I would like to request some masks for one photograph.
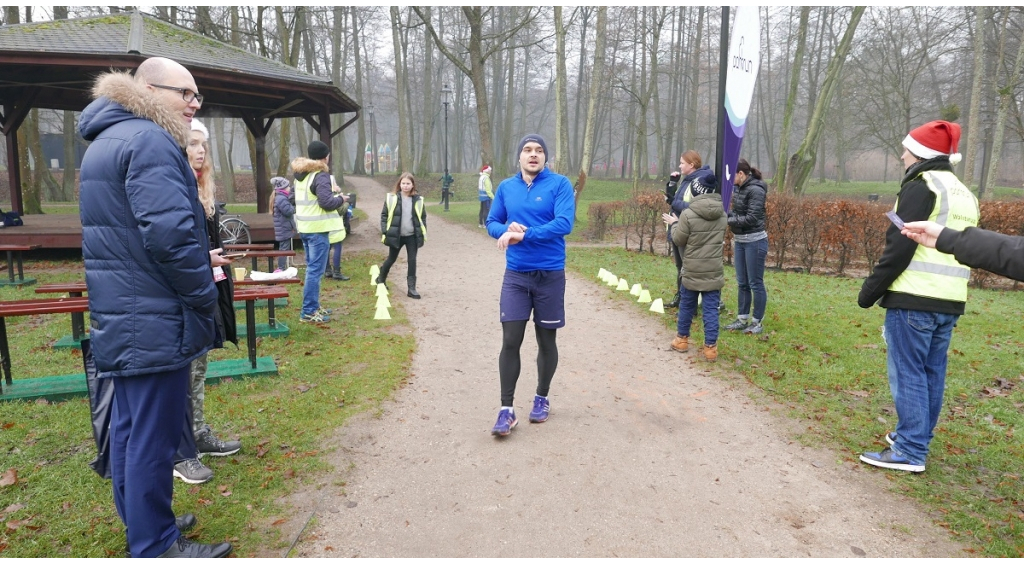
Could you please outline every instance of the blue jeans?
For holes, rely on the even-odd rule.
[[[765,266],[768,249],[768,240],[767,238],[749,243],[734,243],[734,260],[738,290],[738,315],[749,315],[751,307],[751,297],[753,297],[753,319],[763,320],[767,299],[767,292],[764,283]]]
[[[947,354],[953,328],[958,320],[959,315],[900,309],[887,309],[884,326],[884,335],[887,347],[887,369],[890,388],[898,418],[896,427],[897,439],[891,449],[915,464],[924,464],[943,402],[947,361]]]
[[[333,259],[331,262],[335,271],[340,271],[340,264],[343,247],[343,242],[339,242],[330,245],[330,250],[333,255]]]
[[[681,285],[677,325],[677,335],[689,337],[692,320],[695,314],[698,302],[698,296],[702,296],[702,318],[704,326],[704,345],[716,345],[719,331],[719,307],[721,290],[701,292],[687,290],[684,286]]]
[[[305,253],[306,267],[306,276],[303,289],[303,297],[301,315],[312,315],[320,309],[319,297],[321,280],[325,271],[329,247],[328,233],[299,233]]]

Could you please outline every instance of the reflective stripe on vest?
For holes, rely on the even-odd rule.
[[[388,193],[386,196],[386,203],[388,211],[385,230],[382,234],[382,243],[386,243],[386,235],[392,226],[394,215],[394,211],[397,205],[398,197],[396,193]],[[427,230],[423,220],[423,199],[421,198],[414,202],[414,211],[419,220],[419,225],[425,242],[427,238]],[[414,224],[414,232],[416,226]]]
[[[966,302],[967,288],[971,270],[955,260],[953,256],[919,244],[911,262],[904,272],[894,282],[888,290],[925,297],[951,301]],[[928,219],[944,226],[960,231],[970,226],[978,226],[979,208],[976,196],[950,171],[928,171],[921,174],[928,187],[936,196],[936,203]]]
[[[314,179],[318,173],[310,173],[304,179],[295,181],[295,196],[296,200],[294,217],[296,221],[297,229],[300,233],[330,233],[340,231],[344,234],[344,223],[342,217],[335,211],[324,210],[318,203],[316,195],[312,189]]]

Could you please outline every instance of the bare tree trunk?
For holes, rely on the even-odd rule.
[[[967,123],[969,123],[962,180],[968,187],[974,183],[975,169],[975,162],[977,155],[977,147],[982,129],[980,108],[981,104],[985,71],[984,66],[985,34],[984,30],[988,19],[988,8],[984,6],[975,6],[975,25],[973,45],[974,53],[974,65],[970,108]]]
[[[420,152],[418,163],[416,167],[416,174],[421,177],[427,175],[430,170],[431,141],[433,137],[436,123],[437,109],[437,98],[436,89],[434,84],[433,45],[428,31],[424,30],[423,42],[424,48],[424,70],[423,74],[424,86],[423,106],[420,112],[422,119],[422,128]],[[432,18],[432,8],[428,6],[424,8],[424,12],[428,18]]]
[[[231,158],[230,151],[226,142],[224,122],[227,118],[214,118],[211,120],[214,131],[214,140],[217,150],[219,167],[221,174],[221,185],[224,189],[225,201],[231,203],[236,202],[234,175],[234,167]]]
[[[993,189],[997,181],[997,172],[1002,151],[1005,125],[1012,100],[1020,80],[1022,65],[1024,65],[1024,41],[1021,41],[1019,47],[1014,66],[1005,84],[997,89],[1000,99],[993,140],[987,178]],[[1004,29],[1004,34],[1008,33],[1009,29]]]
[[[829,63],[822,88],[809,121],[809,128],[800,147],[788,162],[787,179],[787,188],[798,194],[802,194],[804,185],[814,166],[816,157],[815,150],[822,132],[825,113],[830,104],[840,78],[845,61],[850,49],[855,31],[865,10],[862,5],[853,8],[848,26],[845,33]]]
[[[392,39],[395,56],[395,70],[396,74],[399,117],[399,149],[398,161],[396,169],[401,172],[406,170],[411,161],[406,154],[411,152],[410,148],[412,144],[407,107],[408,85],[405,59],[402,48],[399,28],[401,24],[398,7],[391,6],[390,11]]]
[[[481,162],[494,162],[494,153],[491,135],[492,124],[490,120],[489,100],[486,88],[486,61],[492,54],[503,48],[507,41],[534,19],[534,12],[528,9],[520,21],[510,23],[505,30],[501,30],[499,35],[492,38],[494,47],[484,50],[483,20],[484,8],[479,6],[462,6],[461,11],[467,22],[470,29],[468,47],[469,67],[447,46],[446,42],[438,35],[429,18],[425,16],[422,9],[414,6],[413,10],[417,13],[426,26],[438,48],[452,64],[470,79],[473,84],[481,148]]]
[[[786,182],[786,160],[788,153],[788,142],[791,131],[792,119],[796,104],[801,70],[806,44],[810,6],[803,6],[800,10],[800,17],[798,27],[798,36],[791,71],[789,89],[785,106],[782,129],[779,141],[779,149],[778,153],[780,160],[777,165],[777,171],[773,183],[775,188],[785,192]]]
[[[697,138],[699,78],[701,76],[700,67],[701,50],[704,26],[705,6],[698,7],[697,34],[690,50],[690,65],[688,71],[691,83],[687,108],[688,115],[685,140],[685,147],[695,147]],[[711,155],[704,155],[705,159]]]
[[[562,17],[562,6],[554,6],[554,18],[556,45],[555,57],[556,61],[556,111],[555,124],[556,135],[555,141],[556,151],[554,167],[557,172],[564,174],[568,174],[569,156],[568,123],[567,76],[565,42],[566,30]]]
[[[578,202],[586,187],[587,178],[590,171],[595,140],[596,110],[597,102],[604,82],[606,50],[607,24],[607,6],[600,6],[597,10],[597,17],[595,37],[594,61],[590,84],[582,153],[581,165],[575,187],[575,201]]]
[[[363,85],[364,81],[360,49],[360,40],[361,32],[359,24],[359,11],[357,7],[349,7],[351,17],[354,65],[355,75],[355,91],[356,99],[363,107],[363,112],[368,104],[373,102],[365,99],[363,93]],[[366,174],[364,155],[368,137],[367,132],[366,114],[361,112],[357,133],[357,145],[355,149],[355,155],[353,169],[355,174]],[[371,153],[375,155],[376,147],[371,147]],[[335,8],[336,15],[339,8]]]

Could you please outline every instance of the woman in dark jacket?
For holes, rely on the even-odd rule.
[[[386,194],[386,200],[382,210],[381,219],[382,242],[389,247],[389,256],[380,268],[380,273],[377,278],[377,283],[385,283],[390,269],[396,260],[402,247],[406,248],[408,265],[407,278],[409,297],[416,299],[421,297],[416,290],[416,258],[418,248],[423,246],[426,239],[426,218],[422,198],[416,192],[414,175],[404,172],[397,181],[393,193]]]
[[[760,334],[763,330],[762,322],[767,302],[767,292],[764,283],[764,276],[768,245],[767,235],[765,227],[767,186],[763,183],[761,172],[753,167],[744,159],[739,159],[733,181],[736,189],[732,196],[732,210],[728,216],[728,224],[733,233],[734,245],[734,260],[738,289],[738,319],[724,328],[728,330],[739,331],[749,334]],[[753,314],[751,318],[751,306],[753,302]]]

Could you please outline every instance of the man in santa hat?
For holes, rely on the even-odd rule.
[[[959,125],[944,121],[932,121],[911,131],[903,141],[905,150],[902,156],[906,169],[894,210],[897,216],[886,232],[886,246],[880,259],[862,286],[858,299],[860,307],[869,308],[877,304],[886,309],[883,336],[887,349],[887,369],[890,388],[898,418],[897,426],[883,437],[889,446],[880,452],[865,452],[860,457],[861,461],[878,467],[922,473],[942,404],[947,366],[947,354],[953,329],[965,306],[970,270],[952,256],[917,243],[901,234],[902,222],[927,220],[958,230],[977,225],[979,216],[978,200],[953,173],[952,168],[961,158],[957,151],[961,130]]]

